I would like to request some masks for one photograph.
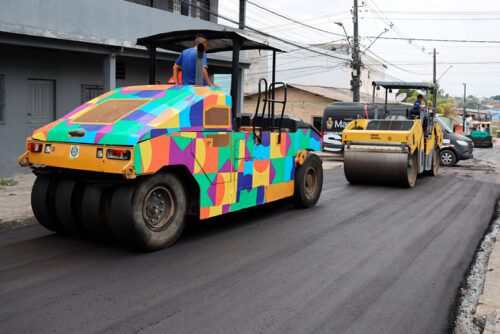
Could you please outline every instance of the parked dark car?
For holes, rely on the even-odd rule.
[[[473,158],[473,141],[465,136],[456,134],[437,116],[436,119],[440,124],[443,130],[444,137],[443,138],[443,145],[440,154],[441,165],[447,167],[454,166],[457,162],[461,160],[465,160]]]

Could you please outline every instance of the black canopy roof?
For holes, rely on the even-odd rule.
[[[373,81],[372,84],[374,86],[379,86],[383,87],[387,89],[416,89],[433,90],[435,87],[435,85],[431,83],[419,82],[402,82],[392,81],[394,82],[388,81]]]
[[[137,45],[157,47],[167,50],[180,52],[187,48],[193,47],[195,38],[199,35],[205,36],[209,41],[208,53],[227,51],[232,51],[234,40],[240,40],[240,50],[250,50],[254,49],[271,50],[282,52],[284,51],[272,46],[268,43],[264,41],[260,41],[239,31],[226,29],[222,30],[190,30],[174,31],[163,33],[137,39]]]

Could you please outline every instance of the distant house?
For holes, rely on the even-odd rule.
[[[317,129],[321,129],[321,121],[324,109],[329,104],[333,102],[352,102],[352,93],[349,89],[315,86],[308,86],[304,85],[290,84],[288,87],[288,94],[285,114],[292,115],[314,125]],[[258,97],[258,93],[254,93],[245,96],[244,101],[244,112],[251,113],[255,113],[256,104]],[[367,103],[371,103],[371,96],[367,94],[361,93],[361,102]],[[281,88],[276,90],[276,99],[281,99],[283,95],[283,89]],[[280,105],[276,103],[275,113],[282,111]]]

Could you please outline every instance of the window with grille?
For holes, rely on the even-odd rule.
[[[198,0],[196,1],[198,8],[199,6],[198,12],[196,17],[205,20],[210,20],[210,0]]]
[[[104,93],[103,86],[97,85],[88,85],[84,84],[83,86],[82,84],[81,95],[81,102],[82,104],[87,102],[103,94]]]
[[[0,75],[0,123],[4,123],[5,121],[5,92],[4,75]]]
[[[116,62],[116,79],[126,79],[126,67],[125,62]]]
[[[181,12],[181,1],[179,0],[171,0],[172,2],[172,12],[175,13],[180,14]]]

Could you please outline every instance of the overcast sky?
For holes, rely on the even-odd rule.
[[[392,22],[395,26],[382,36],[391,37],[481,40],[500,41],[500,0],[449,0],[429,1],[359,0],[360,7],[359,14],[361,44],[367,46],[373,41],[365,37],[378,35]],[[386,72],[390,79],[396,78],[407,81],[432,81],[432,50],[436,47],[438,54],[437,77],[453,65],[440,80],[440,86],[449,94],[459,96],[463,94],[463,82],[467,83],[467,95],[488,96],[500,94],[500,44],[457,43],[385,40],[378,39],[370,49],[388,65]],[[251,4],[247,3],[247,25],[287,39],[303,43],[322,43],[343,38],[333,34],[342,34],[342,28],[332,23],[336,21],[343,22],[349,35],[352,35],[352,17],[350,13],[353,4],[353,0],[278,0],[272,1],[250,0],[266,7],[310,25],[333,33],[325,33],[307,28],[265,12]],[[238,20],[239,0],[219,0],[219,14]],[[312,54],[307,51],[294,51],[298,57],[328,57]]]

